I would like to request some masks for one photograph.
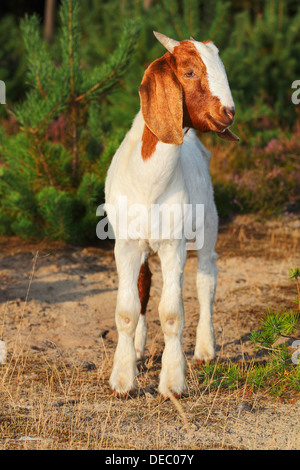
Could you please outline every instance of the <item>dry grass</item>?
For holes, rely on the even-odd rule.
[[[208,384],[205,388],[198,380],[197,370],[189,363],[187,369],[188,391],[182,399],[162,400],[156,391],[160,366],[160,358],[150,354],[146,361],[140,365],[140,374],[138,378],[138,391],[134,396],[123,399],[113,398],[108,386],[111,361],[111,353],[106,350],[104,343],[97,369],[93,363],[76,365],[66,362],[60,357],[50,360],[44,355],[25,352],[27,345],[17,344],[6,365],[0,367],[0,450],[15,449],[111,449],[144,450],[183,449],[187,450],[208,449],[236,449],[277,448],[292,449],[299,448],[299,402],[295,399],[283,402],[270,398],[267,391],[254,392],[245,384],[230,391],[221,390],[221,386],[213,391]]]
[[[6,367],[1,369],[0,449],[25,449],[30,448],[43,449],[195,449],[215,447],[222,448],[227,446],[224,433],[220,436],[220,428],[225,431],[228,424],[240,420],[238,413],[248,401],[246,389],[224,394],[201,389],[195,372],[190,368],[188,372],[189,378],[189,394],[181,400],[162,401],[152,388],[143,384],[149,384],[149,369],[139,380],[139,392],[126,400],[117,400],[112,397],[107,385],[107,373],[103,370],[84,371],[81,367],[73,367],[58,360],[52,363],[42,359],[38,362],[22,355],[10,359]],[[211,432],[218,430],[219,439],[209,442],[201,440],[201,428]],[[259,397],[252,397],[247,408],[251,409]]]
[[[93,260],[93,251],[80,251],[70,252],[59,245],[53,262],[45,256],[43,247],[27,244],[21,247],[13,242],[11,247],[2,246],[2,258],[11,269],[0,271],[2,281],[1,292],[5,299],[6,286],[14,296],[0,304],[0,336],[7,340],[8,352],[7,363],[0,366],[0,449],[120,449],[135,450],[192,449],[300,449],[299,427],[300,417],[299,396],[284,401],[270,397],[267,390],[254,391],[244,383],[231,390],[213,389],[209,383],[204,386],[190,360],[190,352],[194,339],[194,328],[197,320],[196,297],[192,292],[190,270],[195,261],[189,253],[185,296],[187,321],[184,336],[185,350],[187,354],[187,371],[188,391],[183,398],[163,401],[157,393],[162,349],[161,331],[153,314],[159,297],[158,268],[154,262],[154,283],[149,315],[149,336],[146,359],[139,365],[138,392],[126,400],[113,398],[108,384],[116,338],[113,316],[114,298],[108,310],[106,321],[92,317],[90,304],[84,307],[93,294],[97,302],[103,297],[105,302],[115,295],[115,276],[111,253],[99,258],[99,271]],[[242,218],[230,227],[221,228],[218,245],[220,276],[219,293],[216,300],[215,317],[219,360],[229,358],[245,365],[255,361],[248,345],[247,335],[256,324],[262,307],[270,303],[287,304],[292,295],[285,273],[299,247],[299,230],[285,232],[285,223],[280,229],[276,221],[267,227],[253,220],[249,224]],[[54,277],[65,276],[71,284],[70,275],[80,296],[72,301],[70,292],[49,302],[47,291],[41,290],[38,297],[37,285],[44,289],[43,279],[49,287]],[[70,321],[83,337],[81,345],[77,335],[69,348],[64,349],[60,340]],[[97,282],[103,289],[99,292],[84,291],[82,273],[88,277],[87,286],[97,275]],[[97,337],[93,344],[90,336],[100,326],[110,331]],[[22,280],[22,264],[28,261],[26,281]],[[37,341],[33,335],[36,328],[40,330],[41,342]],[[80,317],[86,315],[86,328]],[[100,284],[109,278],[110,284]],[[77,302],[81,309],[77,315]]]

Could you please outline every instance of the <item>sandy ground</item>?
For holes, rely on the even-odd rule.
[[[17,384],[8,378],[7,365],[0,368],[0,392],[2,396],[2,418],[25,409],[29,418],[41,391],[34,391],[31,378],[54,364],[63,364],[81,374],[81,386],[87,376],[90,384],[95,381],[92,402],[89,397],[85,403],[85,417],[89,416],[89,432],[98,444],[84,444],[88,447],[143,449],[174,448],[300,449],[300,401],[294,400],[282,402],[262,394],[249,397],[200,390],[191,365],[199,307],[195,286],[196,258],[191,251],[186,262],[184,291],[185,323],[183,346],[188,362],[188,376],[189,390],[186,396],[177,402],[161,402],[157,391],[163,340],[157,312],[162,283],[158,258],[154,254],[150,259],[150,266],[153,273],[151,293],[147,314],[148,330],[146,357],[140,368],[138,396],[127,400],[112,399],[108,386],[108,382],[117,335],[114,319],[114,313],[117,291],[117,279],[112,247],[100,245],[86,248],[65,246],[53,243],[28,243],[13,238],[0,240],[0,335],[7,347],[7,364],[23,363]],[[219,272],[214,314],[218,360],[251,361],[255,355],[248,335],[257,326],[263,312],[270,307],[274,309],[293,307],[294,287],[288,276],[289,270],[299,264],[300,219],[295,217],[263,222],[247,217],[237,217],[231,224],[220,227],[217,249]],[[67,393],[51,389],[53,393],[49,399],[56,403],[62,400],[64,412],[69,419],[77,406],[70,387]],[[75,442],[67,444],[53,432],[48,441],[45,429],[39,433],[39,448],[76,448]],[[18,430],[11,434],[0,434],[0,448],[16,447],[16,443],[22,436]],[[17,447],[35,445],[30,442],[24,440]],[[102,435],[101,446],[95,436]]]

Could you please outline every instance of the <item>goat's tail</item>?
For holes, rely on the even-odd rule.
[[[145,315],[148,302],[150,294],[151,280],[152,274],[149,267],[148,263],[148,259],[146,259],[141,265],[138,279],[137,283],[139,296],[141,305],[141,315]]]

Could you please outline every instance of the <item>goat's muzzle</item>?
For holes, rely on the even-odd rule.
[[[233,124],[235,111],[234,108],[222,107],[221,110],[220,114],[216,117],[215,117],[210,114],[208,116],[210,122],[214,125],[215,131],[221,132],[231,125]]]
[[[231,125],[233,122],[234,121],[235,109],[234,107],[225,107],[225,105],[222,109],[222,112],[226,122],[229,123],[226,125]]]

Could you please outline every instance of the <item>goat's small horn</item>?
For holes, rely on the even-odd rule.
[[[153,33],[157,39],[169,52],[173,53],[175,47],[180,45],[180,42],[176,40],[170,38],[165,35],[155,31],[153,31]]]

